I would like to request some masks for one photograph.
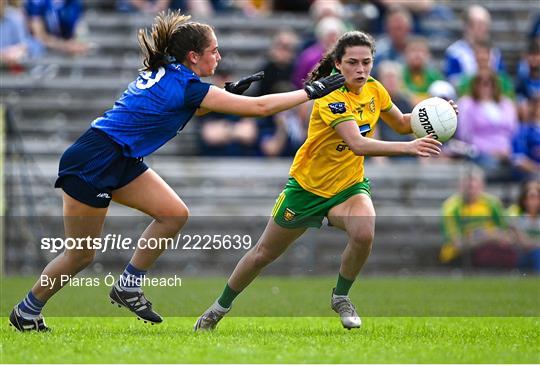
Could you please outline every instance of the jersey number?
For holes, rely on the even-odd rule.
[[[137,79],[136,86],[137,88],[142,89],[146,89],[150,88],[158,82],[159,82],[161,78],[165,75],[165,70],[163,67],[159,67],[157,71],[145,71],[141,73]]]

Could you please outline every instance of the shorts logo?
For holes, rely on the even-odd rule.
[[[101,193],[97,194],[97,196],[95,197],[100,198],[104,198],[109,199],[112,197],[109,194],[104,192],[105,193]]]
[[[288,208],[286,208],[283,216],[286,221],[290,221],[294,220],[296,213],[290,209]]]
[[[346,107],[344,102],[337,102],[333,103],[327,104],[333,114],[341,114],[346,112]]]

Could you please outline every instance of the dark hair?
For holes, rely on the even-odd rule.
[[[149,33],[147,29],[140,29],[138,33],[138,39],[144,58],[142,71],[149,71],[154,70],[172,61],[171,55],[178,62],[184,62],[189,52],[194,51],[201,54],[210,44],[210,35],[214,30],[208,25],[195,22],[188,22],[191,16],[187,15],[182,15],[180,11],[168,11],[159,13],[156,17]]]
[[[492,96],[494,100],[498,103],[500,102],[502,94],[501,86],[498,78],[496,72],[490,71],[486,73],[480,73],[474,76],[471,81],[471,97],[477,102],[480,98],[479,87],[483,79],[487,77],[492,85]]]
[[[375,42],[371,35],[358,31],[350,31],[342,35],[331,50],[325,55],[309,75],[308,81],[314,81],[326,76],[330,75],[334,67],[336,61],[341,61],[348,47],[361,46],[365,46],[369,47],[373,57],[375,53]]]

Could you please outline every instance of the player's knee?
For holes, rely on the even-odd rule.
[[[363,229],[361,230],[357,230],[352,233],[351,233],[349,237],[351,242],[356,246],[362,247],[365,248],[370,248],[374,239],[374,231],[372,230]]]
[[[170,208],[166,211],[156,218],[157,221],[166,226],[171,234],[177,234],[187,222],[189,217],[189,210],[184,204],[180,204]]]
[[[85,268],[92,263],[95,257],[95,251],[79,250],[71,250],[64,253],[65,256],[69,259],[72,264],[81,270]]]
[[[267,252],[263,250],[255,250],[253,254],[252,261],[253,259],[253,264],[256,268],[261,269],[265,267],[275,260],[275,257],[271,255]]]

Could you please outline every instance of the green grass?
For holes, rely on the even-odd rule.
[[[191,330],[195,317],[213,301],[225,283],[223,279],[184,279],[181,288],[149,288],[147,292],[157,308],[168,315],[164,324],[151,326],[126,315],[127,311],[110,306],[106,300],[107,289],[103,287],[66,288],[50,301],[45,312],[47,322],[54,330],[48,334],[19,333],[8,327],[6,316],[15,302],[25,294],[34,279],[24,278],[6,278],[2,280],[0,333],[2,338],[0,353],[1,363],[536,363],[540,363],[540,283],[538,278],[499,277],[461,278],[364,278],[355,285],[352,296],[363,317],[362,329],[349,331],[343,329],[334,313],[329,310],[329,291],[335,279],[330,277],[296,278],[265,277],[258,280],[239,297],[230,316],[224,319],[215,333],[194,334]],[[90,316],[55,317],[62,307]],[[88,310],[88,301],[104,304]]]

